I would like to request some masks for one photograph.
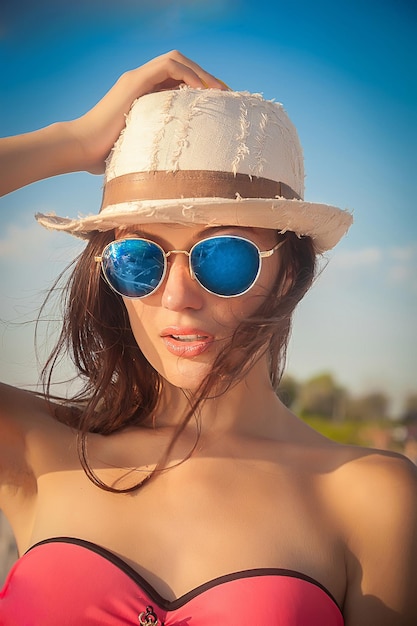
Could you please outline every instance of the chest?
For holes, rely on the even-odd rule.
[[[285,568],[305,573],[323,582],[338,596],[342,598],[344,581],[335,577],[335,565],[342,572],[342,556],[334,530],[327,524],[325,513],[317,504],[317,483],[311,476],[265,461],[210,458],[203,459],[195,458],[164,472],[133,495],[118,495],[105,492],[92,485],[81,472],[58,472],[41,478],[39,482],[38,511],[34,531],[33,541],[55,536],[81,537],[104,547],[118,555],[136,571],[140,573],[165,597],[173,599],[215,577],[253,568]],[[105,480],[111,478],[109,469],[100,475]]]

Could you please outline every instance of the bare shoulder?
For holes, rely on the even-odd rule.
[[[396,453],[358,448],[342,447],[339,451],[340,464],[331,477],[332,510],[337,520],[345,545],[347,580],[345,611],[346,625],[360,626],[371,623],[383,626],[406,626],[417,623],[417,601],[415,591],[415,581],[417,577],[417,467],[404,457]]]
[[[41,423],[46,421],[54,415],[53,404],[49,403],[43,398],[39,394],[5,384],[0,382],[0,433],[6,437],[12,432],[23,434],[33,428],[36,423]],[[1,440],[3,443],[4,439],[2,436]]]
[[[417,508],[417,467],[405,457],[395,452],[344,446],[340,452],[340,464],[335,470],[333,477],[336,487],[345,494],[349,494],[349,501],[361,510],[367,511],[370,516],[377,516],[385,512],[395,516],[392,505],[396,504],[399,509],[411,512]],[[346,507],[346,501],[341,497],[341,501]]]
[[[305,455],[310,461],[303,463],[306,471],[311,473],[328,534],[335,543],[336,552],[340,549],[344,559],[345,596],[343,606],[345,626],[414,626],[417,622],[417,596],[416,592],[417,568],[417,467],[402,455],[392,452],[337,444],[317,434],[310,437],[307,449],[310,453]]]
[[[29,481],[32,475],[36,474],[37,466],[47,455],[47,450],[53,448],[53,443],[59,439],[66,427],[56,421],[58,406],[48,402],[39,395],[4,384],[0,384],[0,483],[12,489],[21,487],[22,481]]]
[[[330,482],[334,484],[336,490],[349,493],[351,497],[363,499],[362,506],[376,506],[380,498],[382,506],[386,501],[386,496],[391,491],[399,498],[404,497],[408,501],[408,495],[414,493],[417,486],[417,466],[404,456],[396,452],[336,443],[308,427],[307,435],[303,432],[300,438],[312,453],[310,457],[312,463],[306,468],[314,472],[318,471],[328,476]]]

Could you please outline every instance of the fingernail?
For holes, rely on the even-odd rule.
[[[202,83],[204,88],[207,89],[209,88],[208,84],[200,77],[200,79]]]

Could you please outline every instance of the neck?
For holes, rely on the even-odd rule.
[[[267,436],[271,434],[271,429],[276,430],[277,418],[277,413],[285,410],[275,393],[270,382],[266,358],[262,358],[255,364],[244,378],[226,391],[212,398],[204,400],[200,405],[198,411],[198,417],[202,434],[206,436],[224,434],[228,433],[245,436]],[[158,427],[178,427],[195,400],[195,396],[189,391],[179,389],[170,385],[165,385],[155,420]],[[187,428],[195,429],[195,422],[192,418],[188,423]]]

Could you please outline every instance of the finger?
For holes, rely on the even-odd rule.
[[[194,88],[210,88],[226,89],[224,83],[204,70],[200,66],[177,51],[172,52],[162,55],[135,69],[127,72],[121,76],[112,88],[94,108],[95,111],[110,115],[126,114],[135,99],[147,93],[177,87],[182,83]]]
[[[191,82],[186,83],[193,87],[202,86],[206,88],[229,89],[225,83],[205,70],[199,65],[178,51],[174,50],[169,53],[166,56],[179,62],[183,66],[192,70],[193,74],[198,77],[201,85],[192,84],[194,77],[195,76],[189,75]]]
[[[219,79],[217,79],[219,83],[220,82],[224,89],[231,91],[232,89],[223,81]]]
[[[130,85],[129,90],[137,97],[146,93],[177,87],[182,83],[194,88],[200,88],[212,87],[220,89],[223,88],[217,80],[204,76],[200,77],[198,73],[198,67],[192,67],[172,57],[165,56],[154,60],[132,72],[128,73],[129,81]],[[137,93],[137,85],[140,84],[140,93]]]

